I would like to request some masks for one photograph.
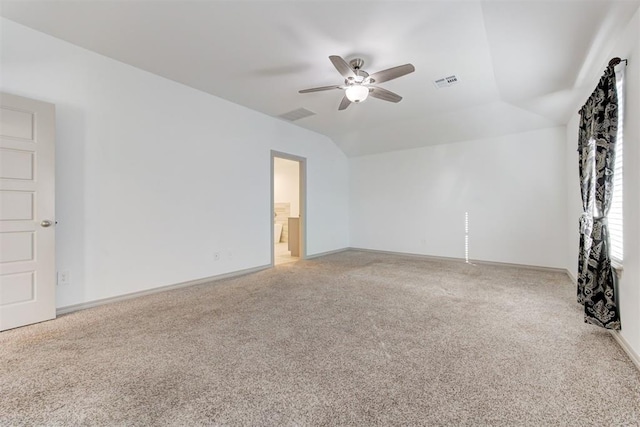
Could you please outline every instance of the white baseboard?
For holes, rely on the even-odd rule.
[[[351,247],[350,250],[365,252],[404,256],[426,259],[459,262],[467,262],[463,259],[459,258],[440,257],[418,254],[407,253],[368,249]],[[470,263],[492,265],[496,265],[518,267],[544,271],[552,271],[566,273],[573,283],[576,283],[576,279],[569,269],[536,266],[484,261],[474,260],[470,260]],[[640,370],[640,356],[632,348],[620,332],[611,330],[611,333],[613,337],[623,350],[629,357],[636,367]]]
[[[208,283],[241,276],[272,268],[270,264],[209,277],[156,288],[88,302],[61,307],[56,310],[56,314],[60,315],[125,300],[166,291],[176,289]],[[441,257],[417,254],[368,249],[362,248],[349,247],[310,255],[305,259],[312,259],[343,252],[350,250],[412,257],[424,259],[460,262],[465,262],[464,259],[457,258]],[[610,331],[613,337],[623,350],[629,357],[636,367],[640,370],[640,357],[631,347],[624,337],[617,331]],[[563,269],[526,265],[473,260],[472,263],[492,265],[497,265],[526,268],[547,271],[558,271],[566,273],[574,282],[576,280],[568,269]]]
[[[613,331],[612,329],[611,333],[613,337],[616,341],[629,357],[636,367],[640,370],[640,356],[632,348],[626,340],[619,331]]]
[[[609,330],[612,336],[617,343],[629,357],[636,367],[640,370],[640,356],[632,348],[626,340],[619,331]],[[574,284],[577,283],[577,280],[570,271],[568,268],[565,273],[570,277]]]
[[[313,259],[325,256],[343,252],[348,250],[351,248],[346,247],[344,248],[338,249],[320,253],[318,253],[311,255],[307,255],[305,259]]]
[[[434,256],[430,255],[388,251],[380,250],[351,247],[350,250],[366,252],[412,257],[422,259],[456,262],[466,263],[466,260],[462,258]],[[512,267],[531,269],[541,271],[557,272],[566,273],[567,270],[563,268],[558,268],[541,266],[518,264],[471,259],[468,264],[475,264],[488,265]]]
[[[218,281],[224,279],[236,277],[253,273],[274,267],[270,264],[218,275],[170,285],[162,286],[157,288],[125,294],[107,298],[76,304],[60,307],[56,309],[56,315],[61,315],[102,305],[156,293],[191,286]],[[336,250],[315,254],[306,257],[306,259],[312,259],[345,251],[350,248],[342,248]]]
[[[163,286],[147,290],[130,293],[112,297],[61,307],[56,309],[56,315],[61,315],[102,305],[134,298],[166,291],[207,283],[219,281],[224,279],[237,277],[257,272],[272,267],[270,264],[223,274],[194,280],[171,285]]]
[[[439,260],[443,261],[460,262],[465,262],[465,260],[460,258],[447,257],[443,257],[412,253],[402,252],[371,249],[355,247],[350,247],[349,250],[364,252],[392,255],[409,257],[422,259]]]

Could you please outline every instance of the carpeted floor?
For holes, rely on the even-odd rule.
[[[507,267],[465,264],[352,251],[286,265],[247,276],[152,295],[61,316],[58,320],[0,333],[0,425],[414,425],[525,425],[592,426],[637,425],[640,421],[640,374],[607,332],[583,323],[580,309],[574,301],[574,288],[565,274]]]

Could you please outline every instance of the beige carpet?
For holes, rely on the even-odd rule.
[[[62,316],[58,320],[0,333],[0,425],[9,425],[467,425],[596,426],[637,425],[640,421],[640,374],[606,331],[584,324],[579,307],[574,302],[574,288],[565,274],[495,266],[481,266],[351,251],[311,261],[301,261],[243,277],[143,297]]]

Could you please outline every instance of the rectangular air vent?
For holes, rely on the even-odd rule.
[[[457,83],[458,83],[458,79],[454,74],[450,76],[438,79],[434,81],[434,84],[436,88],[443,88],[451,86]]]
[[[317,114],[313,112],[304,108],[298,108],[300,109],[293,110],[291,111],[278,116],[278,117],[288,121],[294,121],[311,116]]]

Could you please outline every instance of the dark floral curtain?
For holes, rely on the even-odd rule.
[[[613,179],[618,116],[618,101],[614,65],[609,65],[595,90],[580,111],[579,139],[578,143],[580,180],[583,212],[580,219],[580,240],[577,288],[577,301],[584,306],[585,322],[609,329],[620,330],[620,320],[614,285],[614,273],[611,266],[607,217],[613,193]]]

